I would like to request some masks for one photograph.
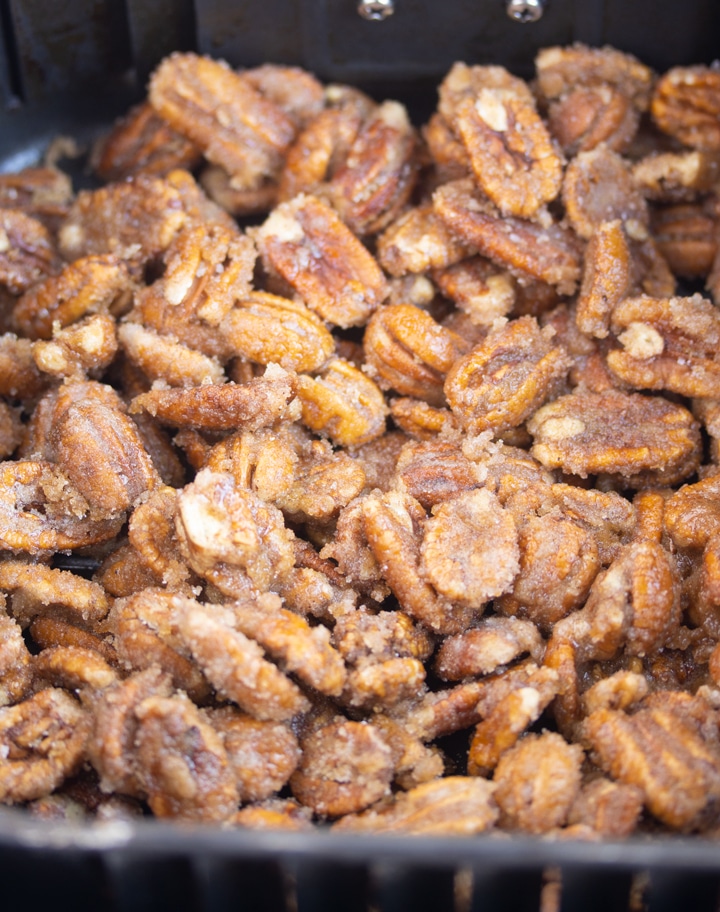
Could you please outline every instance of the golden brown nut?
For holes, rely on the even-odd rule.
[[[146,793],[149,805],[156,817],[198,822],[226,821],[236,812],[239,799],[233,772],[220,736],[203,718],[196,706],[182,692],[170,697],[149,696],[135,707],[134,714],[138,722],[136,738],[137,752],[137,772]]]
[[[369,321],[364,335],[363,346],[369,371],[378,378],[383,388],[391,388],[402,394],[415,397],[436,406],[444,404],[442,386],[445,375],[461,354],[467,351],[467,343],[461,337],[437,323],[427,312],[410,304],[392,304],[379,308]]]
[[[622,712],[603,709],[591,714],[583,724],[583,732],[601,766],[623,783],[639,787],[642,791],[645,804],[652,814],[672,828],[687,831],[699,828],[714,817],[720,789],[720,769],[718,765],[716,745],[706,742],[701,725],[691,712],[676,711],[660,706],[649,706],[629,716]],[[698,699],[682,694],[691,702]]]
[[[440,595],[453,601],[477,609],[509,589],[519,569],[519,554],[515,523],[511,514],[503,508],[494,494],[482,489],[462,493],[436,507],[425,526],[421,549],[423,575],[429,580]]]
[[[82,547],[106,541],[115,537],[122,524],[122,517],[94,518],[86,500],[55,465],[43,460],[21,460],[14,462],[0,463],[0,546],[11,551],[35,554]],[[38,514],[39,504],[45,509],[43,515]]]
[[[501,810],[501,821],[508,827],[536,834],[546,832],[565,823],[580,788],[580,770],[583,754],[580,746],[566,743],[561,736],[552,732],[545,732],[539,735],[529,734],[502,756],[495,771],[493,780],[496,786],[495,797]]]
[[[650,229],[658,249],[676,276],[693,279],[707,276],[711,270],[717,253],[716,220],[706,205],[694,204],[681,204],[664,207],[652,207]]]
[[[300,689],[275,666],[266,659],[260,646],[236,629],[232,610],[187,602],[179,620],[180,632],[195,660],[220,695],[232,701],[257,720],[286,721],[310,709],[310,705]]]
[[[254,292],[237,298],[234,306],[222,320],[219,330],[234,355],[265,365],[274,362],[286,369],[302,372],[313,372],[321,368],[335,351],[335,341],[321,320],[301,302],[262,292]]]
[[[92,703],[92,728],[87,747],[88,759],[99,776],[101,789],[108,793],[113,792],[140,797],[144,790],[139,778],[136,751],[136,737],[139,723],[134,710],[147,698],[153,696],[169,697],[172,691],[171,679],[156,666],[151,666],[147,670],[136,673],[104,690]]]
[[[390,275],[398,277],[408,273],[419,274],[431,269],[442,269],[470,255],[471,249],[461,242],[447,229],[430,204],[408,209],[387,227],[377,238],[377,260]]]
[[[29,339],[21,338],[12,333],[6,333],[0,336],[0,395],[12,398],[35,398],[43,389],[48,381],[42,375],[34,361],[32,354],[33,350],[32,343]]]
[[[720,127],[717,120],[720,109],[720,74],[716,69],[705,66],[674,67],[664,74],[655,87],[650,110],[653,120],[662,131],[678,139],[686,145],[703,149],[720,149]]]
[[[652,472],[658,475],[687,477],[697,464],[699,441],[697,424],[686,409],[662,398],[609,390],[599,394],[577,391],[540,408],[527,424],[534,439],[532,453],[543,465],[581,476],[600,473],[617,473],[628,479],[642,472]]]
[[[232,71],[227,64],[191,53],[175,53],[164,59],[150,78],[149,101],[158,114],[173,128],[201,148],[207,160],[220,165],[231,174],[239,187],[254,189],[267,177],[276,176],[279,172],[284,155],[295,133],[294,124],[279,107],[256,90],[248,79]]]
[[[632,55],[610,47],[592,48],[578,42],[566,47],[553,46],[541,49],[535,60],[539,90],[546,99],[560,98],[576,86],[593,87],[607,84],[615,88],[632,101],[639,111],[647,110],[653,85],[653,72]]]
[[[614,308],[631,292],[631,279],[630,248],[620,219],[598,224],[590,239],[585,252],[582,281],[575,316],[576,325],[581,332],[599,338],[606,338],[609,333],[610,316]]]
[[[533,623],[513,618],[501,618],[487,617],[476,626],[458,636],[445,638],[435,657],[435,672],[444,680],[455,681],[490,674],[528,652],[537,661],[541,661],[544,650],[542,639]]]
[[[570,810],[567,821],[569,825],[585,824],[606,838],[624,838],[630,835],[635,828],[642,811],[643,797],[641,790],[635,786],[618,783],[603,777],[597,777],[583,785]]]
[[[395,468],[396,477],[411,496],[420,502],[425,509],[429,511],[436,506],[474,488],[479,487],[485,479],[483,469],[464,454],[460,446],[448,440],[432,440],[426,442],[406,444],[399,454]]]
[[[611,370],[623,380],[638,389],[662,389],[690,397],[718,398],[720,394],[720,363],[716,354],[720,339],[720,318],[715,307],[706,299],[698,294],[688,298],[657,299],[646,296],[626,299],[614,308],[610,327],[623,348],[608,353],[607,362]]]
[[[532,278],[557,286],[562,293],[573,293],[580,274],[580,263],[577,241],[571,233],[557,224],[546,225],[513,217],[502,218],[491,202],[480,198],[472,181],[462,180],[443,185],[433,195],[433,205],[449,229],[482,254],[522,278]]]
[[[408,201],[415,186],[418,170],[416,154],[417,139],[405,108],[400,102],[386,101],[379,105],[362,125],[344,161],[321,192],[330,202],[348,227],[359,236],[375,233],[386,227],[399,213]]]
[[[21,701],[27,694],[31,686],[32,677],[31,656],[23,638],[22,631],[17,622],[2,611],[0,615],[0,707],[10,705]]]
[[[488,87],[482,87],[477,94],[463,99],[457,104],[452,125],[464,143],[477,183],[503,214],[529,219],[558,195],[562,183],[563,161],[533,103],[513,88]]]
[[[553,345],[554,332],[548,328],[540,329],[535,318],[525,316],[509,322],[500,329],[490,333],[485,340],[455,362],[445,378],[444,389],[449,406],[460,424],[469,432],[475,433],[488,430],[498,433],[521,424],[537,410],[540,405],[558,391],[570,366],[570,360],[563,348]]]
[[[94,147],[92,155],[92,166],[96,174],[105,181],[116,181],[141,172],[163,177],[175,168],[194,169],[201,157],[200,149],[186,138],[175,131],[160,117],[156,114],[149,102],[144,102],[129,110]]]
[[[83,688],[87,688],[95,694],[119,679],[116,672],[96,651],[77,646],[56,646],[42,650],[33,660],[33,670],[37,679],[54,687],[59,687],[76,692]]]
[[[51,341],[37,340],[33,347],[33,357],[39,369],[48,374],[61,378],[83,379],[89,372],[96,376],[111,364],[118,350],[115,319],[106,314],[94,314],[63,330],[56,330]]]
[[[13,173],[5,173],[0,176],[0,208],[20,210],[36,218],[52,231],[56,230],[60,222],[67,214],[73,196],[72,183],[67,174],[56,167],[27,167]]]
[[[385,429],[385,419],[388,411],[382,393],[374,381],[364,373],[344,359],[336,358],[327,363],[315,378],[303,373],[297,377],[297,397],[301,405],[302,423],[314,432],[330,438],[335,445],[354,448],[367,443],[381,436]]]
[[[569,222],[581,238],[589,239],[602,223],[620,219],[629,236],[638,240],[646,240],[649,216],[646,201],[634,183],[629,166],[621,156],[603,145],[591,151],[579,154],[568,166],[565,173],[562,196]]]
[[[440,780],[423,784],[407,792],[398,793],[392,804],[376,810],[372,809],[358,815],[347,815],[332,826],[335,831],[369,831],[377,833],[403,833],[417,835],[436,836],[440,835],[463,836],[473,835],[491,830],[498,818],[498,810],[494,798],[494,786],[485,780],[470,777],[450,776]]]
[[[172,387],[195,387],[210,383],[220,383],[225,379],[223,369],[217,358],[206,355],[168,336],[162,335],[135,322],[127,322],[118,326],[118,339],[124,353],[130,361],[141,370],[150,381],[154,382],[159,380]]]
[[[393,771],[392,752],[379,731],[371,725],[342,719],[320,728],[301,741],[302,757],[299,767],[290,779],[290,786],[295,797],[303,804],[310,807],[319,815],[326,817],[336,817],[360,811],[389,795]]]
[[[206,717],[221,736],[235,780],[240,802],[259,801],[269,798],[282,788],[296,768],[300,758],[300,751],[297,738],[287,726],[279,723],[257,720],[228,706],[206,710]]]
[[[482,257],[470,257],[446,268],[436,269],[432,272],[433,280],[442,294],[454,302],[461,311],[467,314],[473,324],[483,328],[491,326],[496,320],[509,314],[515,306],[518,295],[515,283],[509,273],[498,270],[496,266]]]
[[[24,293],[35,283],[57,273],[61,265],[52,239],[48,231],[41,222],[18,209],[9,209],[1,208],[0,213],[0,288],[5,288],[14,295]]]
[[[632,170],[634,182],[647,199],[670,203],[691,202],[701,194],[712,190],[720,175],[720,157],[717,152],[698,150],[687,150],[680,152],[660,152],[649,155],[634,164]]]
[[[375,259],[329,206],[316,197],[301,195],[277,207],[263,225],[253,233],[266,267],[278,274],[300,294],[307,305],[324,319],[344,328],[363,324],[389,293],[387,282]]]
[[[2,746],[4,761],[0,769],[0,802],[13,804],[38,798],[52,791],[77,770],[84,759],[90,721],[89,716],[76,701],[61,689],[43,689],[30,699],[11,707],[0,708],[0,742]]]
[[[245,384],[212,384],[186,389],[155,389],[135,397],[130,406],[130,415],[145,411],[163,424],[209,431],[236,430],[239,426],[254,430],[297,415],[295,399],[297,379],[277,365],[270,364],[264,375]]]
[[[606,82],[595,86],[576,86],[550,104],[548,112],[548,126],[551,134],[566,154],[571,156],[591,150],[602,144],[617,152],[623,152],[635,136],[639,123],[639,113],[629,97]]]

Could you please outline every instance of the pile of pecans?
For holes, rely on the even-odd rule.
[[[585,840],[661,831],[718,833],[720,824],[720,68],[679,66],[660,77],[627,53],[576,45],[542,50],[531,85],[498,66],[454,65],[440,85],[437,110],[419,130],[398,101],[377,102],[353,87],[321,84],[308,72],[272,64],[242,71],[190,52],[166,57],[150,79],[148,100],[127,114],[92,151],[100,189],[75,192],[63,172],[47,167],[0,176],[0,716],[0,800],[45,818],[109,820],[144,815],[236,827],[465,834],[501,829]]]

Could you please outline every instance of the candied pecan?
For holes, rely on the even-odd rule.
[[[679,480],[692,474],[699,458],[699,440],[697,424],[686,409],[663,398],[610,390],[600,393],[583,392],[578,390],[540,408],[528,422],[528,428],[534,439],[532,454],[546,467],[560,467],[564,471],[584,477],[597,473],[617,473],[628,480],[642,472],[653,472],[655,477]]]
[[[235,628],[234,614],[230,609],[192,604],[188,601],[179,617],[180,633],[197,663],[220,695],[237,703],[245,712],[262,721],[286,721],[309,709],[309,703],[298,687],[273,664],[266,660],[260,647]]]
[[[19,410],[13,408],[0,400],[0,460],[11,456],[21,443],[24,437],[24,426],[21,420]]]
[[[578,794],[581,780],[580,769],[584,754],[578,744],[568,744],[558,733],[544,732],[538,735],[530,733],[500,758],[493,779],[496,789],[494,794],[501,811],[501,823],[510,828],[538,834],[563,825]]]
[[[642,789],[644,804],[654,816],[672,828],[684,831],[694,830],[715,819],[720,798],[720,758],[716,745],[707,742],[696,719],[681,707],[676,711],[660,706],[641,708],[631,717],[618,710],[601,709],[591,714],[583,723],[582,732],[601,767],[622,783]]]
[[[18,209],[0,209],[0,288],[5,288],[13,295],[21,294],[29,289],[34,284],[58,272],[60,264],[54,244],[48,231],[41,222]]]
[[[716,68],[699,65],[695,66],[670,68],[655,85],[650,110],[654,123],[664,132],[678,139],[686,145],[703,149],[720,150],[720,126],[717,121],[720,110],[720,73]]]
[[[329,200],[344,222],[357,236],[375,233],[383,229],[397,216],[409,199],[415,186],[418,169],[416,154],[417,138],[404,106],[397,101],[386,101],[379,105],[363,123],[343,162],[320,192]]]
[[[12,614],[25,626],[34,616],[58,616],[81,626],[91,626],[106,617],[110,607],[109,599],[100,585],[70,572],[52,568],[43,564],[35,564],[12,560],[0,561],[0,589],[14,593]]]
[[[52,341],[36,341],[33,346],[33,357],[39,369],[44,372],[62,378],[82,379],[88,372],[97,375],[113,361],[118,349],[115,320],[106,314],[94,314],[63,330],[54,331]]]
[[[570,223],[582,238],[589,239],[602,223],[619,219],[630,236],[639,240],[646,239],[649,214],[645,200],[634,184],[629,166],[621,156],[604,146],[579,154],[567,167],[563,183],[563,200]]]
[[[363,344],[368,369],[384,388],[391,388],[404,395],[413,396],[436,406],[442,405],[444,401],[442,387],[444,376],[460,355],[467,351],[467,343],[461,337],[437,323],[430,314],[410,304],[394,304],[379,308],[367,323]]]
[[[134,308],[128,318],[164,335],[168,335],[208,356],[226,359],[232,355],[232,349],[217,330],[217,326],[232,308],[236,299],[249,292],[256,255],[254,244],[247,236],[239,234],[235,225],[231,228],[214,223],[193,225],[180,232],[167,251],[165,272],[161,278],[135,295]]]
[[[212,725],[221,736],[235,780],[240,802],[261,801],[270,797],[282,788],[296,768],[300,758],[300,751],[297,739],[291,730],[283,724],[267,721],[259,721],[227,706],[206,710],[206,715]]]
[[[641,813],[643,804],[643,792],[635,786],[615,782],[604,777],[597,777],[583,784],[570,809],[567,819],[569,825],[585,824],[601,835],[610,838],[624,838],[630,835],[635,828]]]
[[[47,649],[58,646],[69,647],[77,647],[84,650],[95,652],[110,665],[117,665],[118,661],[117,653],[109,641],[85,630],[75,624],[66,622],[56,617],[36,616],[31,622],[28,628],[33,641],[42,649]]]
[[[363,490],[366,484],[366,477],[360,462],[341,451],[335,452],[326,441],[311,441],[305,452],[301,452],[292,483],[275,498],[276,505],[293,521],[311,521],[326,522],[332,519]]]
[[[610,316],[615,306],[628,296],[631,288],[631,275],[630,252],[622,223],[618,218],[612,221],[600,223],[593,233],[586,248],[583,270],[583,278],[577,303],[575,321],[580,331],[597,338],[607,338],[609,331]]]
[[[629,239],[633,272],[634,286],[637,290],[654,297],[670,297],[676,293],[676,280],[652,237],[648,237],[644,240]]]
[[[691,202],[698,196],[713,189],[720,175],[720,157],[717,152],[698,150],[685,150],[680,152],[661,152],[650,154],[634,164],[632,170],[633,180],[647,199],[670,203]]]
[[[705,204],[680,204],[668,206],[651,208],[650,229],[657,248],[675,275],[690,279],[705,277],[710,273],[717,253],[716,220]]]
[[[485,618],[476,626],[459,635],[446,638],[437,652],[434,665],[437,675],[444,680],[455,681],[492,673],[528,652],[537,661],[541,661],[544,649],[542,639],[535,626],[531,622],[509,618]]]
[[[549,328],[540,329],[534,317],[525,316],[509,322],[500,329],[493,331],[467,354],[456,361],[446,376],[444,390],[449,406],[458,420],[467,430],[475,433],[490,429],[497,433],[519,425],[534,413],[541,404],[558,390],[570,366],[570,360],[563,348],[552,345],[554,331]]]
[[[67,690],[76,691],[88,687],[94,694],[115,682],[118,676],[114,669],[95,651],[76,646],[57,646],[43,649],[33,660],[33,671],[38,679],[56,687],[61,686]]]
[[[118,408],[113,408],[98,400],[90,399],[69,405],[51,431],[51,442],[59,466],[92,507],[109,517],[129,509],[140,496],[158,485],[160,480],[133,421]]]
[[[152,491],[147,499],[136,507],[129,519],[128,535],[130,543],[148,568],[163,584],[177,591],[181,590],[190,578],[190,572],[179,551],[179,545],[175,525],[175,520],[178,503],[178,492],[171,487],[161,486]]]
[[[13,311],[13,321],[26,337],[34,339],[51,339],[54,325],[57,321],[62,327],[68,326],[84,316],[94,313],[108,313],[116,302],[130,291],[131,283],[127,268],[118,258],[112,255],[82,257],[66,267],[59,275],[50,277],[36,284],[20,298]]]
[[[434,745],[425,746],[421,739],[406,729],[402,717],[395,719],[376,711],[372,718],[372,725],[378,729],[393,752],[394,772],[394,784],[403,789],[411,789],[423,783],[437,778],[443,774],[444,763],[441,751]]]
[[[554,223],[544,224],[512,217],[503,218],[490,201],[480,197],[472,181],[461,180],[443,185],[433,195],[433,205],[449,229],[488,258],[522,278],[530,277],[557,286],[562,293],[573,293],[580,274],[579,246],[576,239],[569,231]]]
[[[273,64],[265,64],[253,68],[239,71],[243,78],[248,82],[262,95],[280,107],[297,126],[303,126],[320,112],[323,108],[325,93],[323,86],[312,74],[298,67]]]
[[[113,636],[113,643],[119,660],[126,668],[137,670],[158,667],[171,676],[174,684],[187,692],[195,699],[200,701],[207,698],[210,689],[207,681],[193,663],[189,650],[180,634],[179,618],[186,606],[186,601],[180,596],[156,588],[148,587],[132,596],[116,601],[105,624],[105,629]]]
[[[50,688],[41,691],[31,698],[12,707],[0,708],[0,741],[2,748],[3,763],[0,767],[0,801],[11,804],[36,799],[51,792],[78,769],[84,758],[90,723],[89,716],[74,699],[62,690]]]
[[[209,198],[226,212],[234,217],[264,214],[270,211],[278,201],[278,185],[274,179],[268,179],[256,188],[250,189],[237,188],[233,186],[233,176],[219,166],[209,165],[204,168],[199,176],[199,183]]]
[[[529,515],[518,524],[518,545],[520,550],[519,571],[511,589],[497,601],[496,609],[503,614],[529,619],[545,632],[550,632],[556,622],[581,606],[600,567],[599,549],[594,535],[578,523],[564,516],[558,511],[552,511],[540,516]]]
[[[470,163],[464,145],[455,134],[447,120],[443,115],[436,111],[422,128],[421,132],[434,167],[436,178],[438,184],[467,177],[470,171]]]
[[[506,91],[514,93],[522,101],[528,104],[533,104],[533,95],[525,81],[513,75],[504,67],[495,65],[469,66],[462,62],[455,62],[438,87],[438,111],[450,125],[454,124],[458,108],[466,99],[476,97],[485,89]]]
[[[0,176],[0,208],[21,210],[42,222],[51,230],[55,230],[67,213],[73,194],[71,179],[63,171],[51,166],[45,167],[27,167],[14,173],[5,173]]]
[[[620,671],[599,680],[583,693],[582,700],[587,716],[599,709],[624,710],[641,701],[649,693],[649,685],[646,678],[642,675],[631,671]]]
[[[611,47],[595,48],[577,42],[567,47],[554,46],[541,49],[535,59],[538,88],[544,98],[549,99],[559,98],[577,86],[592,87],[608,84],[630,99],[640,112],[648,109],[653,83],[653,74],[651,69],[643,64],[634,56]]]
[[[67,260],[73,261],[82,256],[111,254],[125,262],[132,271],[137,271],[139,266],[165,251],[179,230],[187,224],[190,218],[179,189],[167,179],[146,175],[139,175],[125,181],[111,184],[94,191],[84,190],[78,194],[59,232],[60,251]]]
[[[494,494],[487,490],[481,489],[462,493],[436,507],[425,526],[421,549],[421,571],[441,595],[472,608],[481,608],[487,601],[500,595],[511,586],[519,567],[519,555],[516,526],[511,514],[503,508]]]
[[[312,811],[292,799],[282,799],[278,798],[248,805],[240,809],[230,820],[228,824],[242,829],[261,830],[281,830],[293,832],[305,832],[314,830],[312,822]]]
[[[297,397],[301,404],[302,423],[317,433],[328,436],[336,446],[358,447],[381,436],[384,432],[387,409],[382,393],[373,380],[349,362],[340,358],[333,358],[314,378],[304,374],[297,376]]]
[[[232,71],[226,63],[191,53],[174,53],[163,60],[151,77],[149,87],[149,101],[158,114],[174,129],[200,147],[208,160],[224,167],[232,176],[237,187],[253,189],[265,178],[278,175],[283,156],[295,134],[293,123],[279,106],[258,92],[249,79]]]
[[[277,273],[299,293],[307,305],[324,319],[343,328],[363,324],[389,293],[387,282],[376,260],[329,206],[316,197],[301,194],[289,202],[279,205],[253,234],[266,267]]]
[[[477,709],[482,720],[476,726],[468,753],[468,772],[472,775],[485,775],[494,769],[502,755],[513,746],[528,727],[537,721],[559,691],[558,675],[552,668],[539,668],[530,661],[503,673],[484,680]]]
[[[365,444],[353,451],[354,458],[360,463],[366,476],[366,485],[369,490],[376,488],[383,490],[388,490],[400,451],[408,441],[408,436],[400,430],[389,430],[383,436]]]
[[[470,255],[472,251],[451,233],[429,203],[406,210],[377,237],[377,251],[378,261],[391,276],[402,276],[408,273],[418,274],[430,269],[442,269]]]
[[[425,442],[406,444],[398,455],[394,474],[410,495],[420,502],[424,508],[428,510],[467,491],[480,486],[485,479],[485,474],[481,467],[468,458],[457,444],[448,440],[433,440]]]
[[[310,120],[300,132],[288,150],[279,181],[279,201],[288,201],[303,192],[314,192],[318,186],[330,178],[345,160],[365,120],[370,117],[375,108],[375,103],[365,94],[348,86],[330,85],[324,91],[326,107]]]
[[[47,378],[43,377],[33,359],[33,346],[30,340],[23,338],[19,338],[13,333],[0,334],[0,395],[15,398],[28,398],[37,396],[44,388]]]
[[[548,126],[551,134],[566,154],[571,156],[594,149],[602,143],[614,151],[623,153],[634,137],[639,125],[639,113],[629,97],[619,90],[605,83],[594,86],[577,86],[550,104],[548,112]]]
[[[496,319],[507,315],[513,310],[516,300],[516,290],[515,283],[509,273],[500,271],[493,264],[481,257],[470,257],[446,268],[434,269],[431,276],[442,294],[453,301],[461,311],[467,314],[473,324],[483,327],[490,327]]]
[[[148,379],[154,382],[160,380],[172,387],[196,387],[211,383],[220,383],[225,379],[223,368],[217,359],[187,346],[171,337],[162,335],[137,323],[127,322],[119,326],[117,334],[119,342],[126,357],[135,365],[140,368]]]
[[[430,440],[434,438],[445,428],[453,423],[452,413],[447,408],[435,408],[424,401],[407,397],[390,399],[390,415],[397,427],[410,437],[421,440]],[[374,487],[383,487],[383,484],[375,484]]]
[[[150,570],[137,551],[126,542],[121,542],[118,547],[114,548],[101,563],[95,576],[96,581],[100,583],[109,595],[117,598],[124,597],[134,594],[147,587],[157,586],[159,581],[156,575]]]
[[[139,723],[134,711],[144,700],[152,696],[169,697],[172,691],[171,678],[155,666],[151,666],[145,670],[131,675],[123,681],[113,684],[92,699],[92,726],[87,746],[88,759],[100,777],[100,788],[106,793],[115,792],[135,796],[143,795],[143,787],[138,777],[136,753],[136,737]]]
[[[407,792],[398,793],[391,804],[356,815],[347,815],[332,826],[335,831],[371,831],[377,833],[398,833],[431,836],[465,836],[479,834],[492,829],[498,819],[498,810],[494,797],[495,789],[493,784],[481,779],[459,776],[450,776],[440,780],[424,783]]]
[[[234,627],[243,634],[257,642],[271,656],[280,663],[285,671],[292,673],[303,682],[321,693],[331,696],[339,696],[345,682],[345,667],[340,655],[331,644],[329,631],[321,625],[311,627],[305,619],[294,613],[283,608],[268,596],[263,600],[232,603],[228,606],[233,616]]]
[[[237,809],[239,797],[232,770],[220,735],[203,718],[200,712],[184,694],[178,694],[171,697],[149,696],[135,707],[134,713],[138,723],[136,738],[137,773],[147,794],[148,805],[157,817],[199,822],[227,821]]]
[[[231,475],[204,469],[179,495],[176,517],[176,526],[183,554],[192,568],[201,575],[211,573],[218,563],[241,569],[262,592],[282,578],[293,567],[292,533],[286,529],[282,515],[277,508],[263,501],[253,493],[237,486]]]
[[[237,299],[234,306],[222,320],[219,330],[234,354],[261,364],[276,363],[288,370],[312,372],[321,368],[334,352],[335,341],[321,320],[301,302],[262,292],[253,292]]]
[[[666,528],[678,548],[704,548],[710,537],[720,531],[720,475],[714,475],[695,483],[683,486],[666,501],[664,519]]]
[[[513,89],[484,86],[476,94],[462,99],[456,106],[453,126],[464,143],[477,183],[503,214],[526,219],[534,216],[543,205],[553,200],[559,193],[562,181],[563,161],[533,103],[528,101],[524,94]]]
[[[177,168],[193,169],[198,163],[201,156],[199,147],[174,130],[160,117],[156,114],[149,102],[142,102],[127,112],[93,148],[91,164],[96,174],[105,181],[116,181],[142,172],[162,177]]]
[[[360,811],[389,795],[393,772],[392,751],[378,730],[369,724],[340,719],[314,731],[307,737],[301,740],[302,756],[299,766],[290,779],[290,786],[294,795],[301,804],[311,807],[315,813],[325,817],[336,817]]]
[[[228,383],[224,384],[208,384],[187,389],[155,389],[135,397],[130,406],[130,414],[136,414],[145,411],[162,423],[177,427],[188,427],[208,431],[233,430],[240,426],[253,430],[272,424],[284,418],[295,417],[294,407],[297,379],[278,365],[270,364],[264,375],[245,384]]]
[[[32,674],[31,665],[31,656],[23,638],[21,628],[14,619],[0,611],[0,707],[15,703],[23,699],[30,687]]]
[[[389,590],[382,577],[380,566],[369,545],[365,530],[365,520],[363,506],[366,496],[359,496],[341,511],[338,517],[333,538],[322,547],[320,554],[321,558],[334,560],[344,579],[357,590],[379,601],[383,601],[389,594]]]
[[[412,617],[432,630],[442,633],[459,633],[468,626],[477,610],[465,604],[455,604],[440,596],[426,580],[421,570],[422,557],[419,540],[425,515],[420,504],[408,495],[397,492],[390,492],[382,497],[374,493],[363,501],[365,535],[383,576],[397,598],[402,608]]]
[[[716,351],[720,343],[720,318],[715,307],[700,295],[687,298],[658,299],[645,296],[625,299],[612,312],[611,328],[624,348],[608,352],[607,364],[621,379],[639,389],[661,389],[687,396],[716,398],[720,397],[720,361]]]

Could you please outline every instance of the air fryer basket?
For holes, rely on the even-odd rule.
[[[162,56],[173,50],[198,50],[243,66],[274,62],[305,66],[323,79],[355,83],[380,96],[401,98],[420,120],[435,107],[434,87],[454,61],[502,63],[521,76],[530,76],[535,52],[543,46],[581,41],[594,45],[610,44],[633,53],[660,71],[678,63],[710,62],[720,54],[720,4],[715,0],[672,0],[546,0],[540,20],[523,25],[508,17],[505,0],[394,0],[395,13],[379,23],[359,17],[354,0],[155,0],[72,0],[51,4],[37,0],[0,0],[0,172],[35,163],[51,140],[61,134],[85,142],[142,95],[147,76]],[[720,849],[707,840],[671,838],[597,844],[486,836],[468,839],[250,832],[170,826],[151,820],[90,827],[33,820],[13,809],[0,811],[0,909],[9,912],[51,908],[124,912],[247,909],[259,912],[361,912],[523,910],[551,909],[552,884],[563,881],[559,909],[609,912],[642,906],[650,910],[717,910],[720,898]]]

